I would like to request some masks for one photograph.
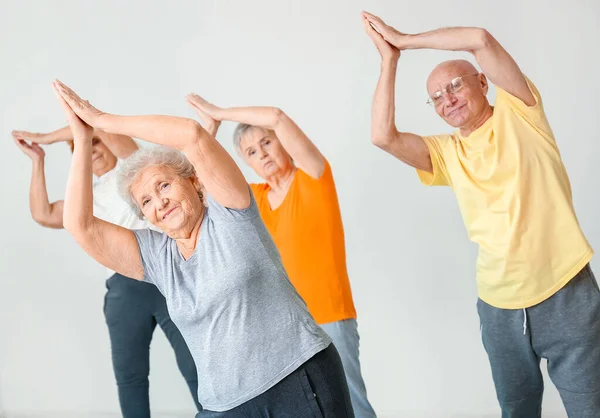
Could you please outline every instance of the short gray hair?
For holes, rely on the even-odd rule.
[[[233,139],[234,147],[238,154],[242,156],[243,154],[241,148],[241,141],[244,134],[252,128],[255,126],[243,123],[239,123],[236,128],[234,132]]]
[[[153,147],[141,148],[126,159],[122,161],[117,171],[117,188],[120,195],[137,215],[141,220],[143,217],[142,212],[133,198],[131,191],[131,187],[141,172],[149,167],[164,166],[170,168],[178,175],[184,178],[189,178],[196,175],[194,167],[186,157],[179,151],[163,146],[155,146]],[[200,197],[202,198],[201,192]]]

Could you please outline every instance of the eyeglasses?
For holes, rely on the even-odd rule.
[[[465,78],[473,76],[478,76],[480,73],[457,77],[451,80],[451,81],[444,89],[437,91],[431,95],[427,101],[427,105],[428,104],[435,107],[442,103],[443,99],[445,93],[450,94],[454,94],[464,87],[465,82],[464,81]]]

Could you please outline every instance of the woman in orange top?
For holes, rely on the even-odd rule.
[[[281,109],[268,107],[218,108],[196,95],[189,95],[188,100],[205,124],[217,127],[222,119],[240,122],[234,134],[235,147],[245,161],[266,183],[251,185],[261,215],[277,246],[290,280],[305,301],[316,322],[329,334],[341,356],[350,391],[352,404],[357,418],[370,418],[376,416],[368,400],[360,368],[359,355],[359,335],[357,329],[356,315],[346,265],[344,231],[334,181],[329,163],[317,148],[298,126]]]

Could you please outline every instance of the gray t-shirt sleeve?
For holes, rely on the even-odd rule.
[[[208,213],[210,218],[215,221],[220,221],[231,222],[251,220],[260,216],[254,196],[249,185],[248,187],[251,201],[249,206],[244,209],[234,209],[225,207],[218,203],[210,194],[206,193],[206,200],[208,208]]]
[[[158,274],[160,271],[159,265],[161,260],[165,257],[167,249],[168,237],[166,234],[148,229],[144,229],[133,231],[138,243],[141,258],[144,271],[144,281],[151,283],[162,289],[165,274]]]

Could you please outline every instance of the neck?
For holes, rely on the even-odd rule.
[[[116,159],[115,162],[112,164],[107,164],[98,169],[94,171],[94,173],[97,177],[101,177],[102,176],[108,172],[112,170],[116,167]]]
[[[185,234],[186,238],[182,238],[176,239],[176,243],[179,250],[184,259],[186,260],[190,258],[195,250],[199,237],[200,230],[206,211],[203,211],[202,215],[199,218],[193,227],[189,234]]]
[[[466,137],[483,125],[493,114],[493,107],[488,105],[484,109],[474,120],[470,121],[467,125],[460,127],[460,132],[463,137]]]
[[[268,177],[265,179],[271,190],[276,193],[286,192],[293,180],[296,171],[296,167],[290,164],[289,168],[280,171],[273,175]]]

